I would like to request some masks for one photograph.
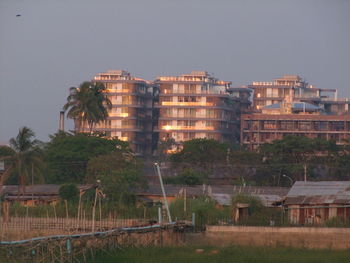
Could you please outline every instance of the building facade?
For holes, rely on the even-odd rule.
[[[349,107],[350,101],[347,99],[338,99],[337,93],[337,89],[320,89],[308,84],[300,77],[296,75],[285,75],[281,78],[278,78],[271,82],[254,82],[247,87],[253,90],[253,100],[252,109],[257,112],[261,111],[265,106],[282,103],[286,100],[289,100],[293,102],[302,102],[312,104],[321,107],[324,112],[328,114],[350,114]]]
[[[110,70],[109,72],[96,74],[92,81],[96,83],[100,83],[105,84],[107,96],[112,104],[112,108],[106,121],[98,123],[93,129],[93,131],[104,133],[107,137],[116,137],[121,140],[129,142],[131,149],[138,154],[144,154],[151,153],[152,137],[152,114],[153,92],[153,85],[142,79],[134,77],[128,72],[121,70]]]
[[[174,139],[176,143],[182,144],[181,142],[197,138],[205,138],[214,139],[221,142],[234,142],[239,140],[239,112],[240,110],[239,97],[231,95],[228,91],[231,83],[226,81],[219,80],[210,75],[206,72],[200,71],[194,71],[189,74],[185,74],[178,76],[160,76],[154,81],[159,90],[159,98],[158,102],[155,106],[159,111],[159,115],[157,127],[155,131],[159,133],[159,141],[164,141],[170,138]]]
[[[185,141],[197,138],[203,138],[214,139],[221,142],[235,143],[239,141],[250,149],[257,149],[261,144],[282,138],[286,135],[306,136],[312,138],[333,139],[339,144],[350,137],[350,99],[338,99],[336,89],[318,89],[304,81],[301,77],[294,75],[286,75],[271,82],[254,82],[250,85],[241,87],[231,87],[231,82],[220,80],[203,71],[196,71],[178,76],[160,76],[153,82],[134,77],[128,72],[121,70],[112,70],[94,75],[92,82],[105,84],[106,93],[112,104],[112,108],[106,121],[98,123],[92,128],[92,132],[100,132],[109,137],[116,137],[121,140],[129,142],[132,150],[136,153],[142,155],[150,155],[159,143],[171,139],[179,146]],[[76,123],[75,129],[90,132],[90,127],[82,128]]]
[[[283,139],[286,135],[303,136],[311,138],[323,138],[329,140],[335,140],[337,144],[343,144],[345,139],[350,139],[350,115],[324,115],[302,114],[243,114],[241,117],[241,144],[252,150],[257,149],[261,144],[270,143],[275,140]]]
[[[329,140],[333,140],[338,144],[343,144],[345,139],[350,139],[350,122],[349,99],[337,99],[337,90],[333,89],[318,89],[310,85],[304,81],[299,76],[291,75],[286,75],[282,78],[276,79],[272,82],[253,82],[253,84],[248,86],[254,92],[251,112],[241,115],[241,144],[246,146],[249,149],[256,149],[262,144],[271,142],[275,140],[283,139],[286,135],[303,136],[311,138],[323,138]]]
[[[290,223],[295,224],[323,224],[328,220],[336,217],[342,220],[350,220],[350,181],[328,181],[314,182],[296,181],[287,195],[284,203],[285,207],[288,212],[288,218]]]

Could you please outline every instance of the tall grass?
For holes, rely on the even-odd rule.
[[[99,262],[108,263],[116,262],[139,263],[149,263],[157,262],[168,263],[172,262],[191,263],[212,263],[221,262],[228,263],[232,262],[237,263],[296,263],[307,263],[314,262],[320,263],[327,262],[338,263],[350,262],[350,251],[309,250],[286,248],[263,248],[241,247],[216,248],[212,247],[204,247],[202,253],[197,253],[195,247],[166,247],[164,248],[144,248],[140,249],[132,248],[124,250],[120,250],[111,255],[98,255],[96,259],[89,261],[97,263]]]

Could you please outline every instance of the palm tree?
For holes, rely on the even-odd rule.
[[[112,105],[105,92],[106,89],[104,85],[100,83],[93,84],[90,82],[83,82],[78,88],[74,87],[70,88],[70,94],[67,98],[67,103],[63,106],[64,110],[68,112],[67,116],[75,120],[75,126],[79,128],[77,130],[83,133],[85,124],[88,124],[91,133],[94,125],[99,122],[105,120],[108,116],[108,109],[110,109]]]
[[[21,127],[18,134],[15,138],[10,138],[10,147],[13,149],[14,153],[12,156],[8,156],[8,161],[12,163],[12,174],[14,173],[18,176],[19,184],[22,188],[22,194],[24,191],[24,187],[26,183],[26,179],[29,178],[29,174],[33,173],[34,167],[37,171],[42,165],[42,152],[40,146],[41,142],[35,139],[35,134],[30,128],[26,127]]]

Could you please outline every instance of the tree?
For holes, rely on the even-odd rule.
[[[48,170],[47,171],[47,181],[50,183],[82,183],[86,182],[86,172],[88,161],[92,158],[102,155],[114,152],[120,152],[127,156],[133,155],[127,143],[116,139],[107,139],[96,136],[91,136],[84,134],[78,134],[74,135],[67,133],[59,133],[51,137],[51,141],[45,146],[45,159],[47,163]]]
[[[313,176],[311,172],[312,172],[314,166],[319,164],[322,160],[333,159],[339,150],[339,149],[335,142],[317,138],[314,139],[306,137],[294,136],[287,136],[280,140],[276,140],[269,144],[265,144],[260,147],[260,151],[264,158],[264,165],[269,166],[270,171],[270,175],[279,175],[286,174],[297,180],[303,180],[304,178],[305,168],[307,168],[307,176]]]
[[[157,150],[156,153],[157,158],[160,163],[167,161],[169,157],[169,153],[176,144],[175,139],[173,138],[168,138],[165,140],[161,140],[158,144]]]
[[[200,185],[206,183],[208,178],[208,174],[194,170],[193,168],[184,168],[180,173],[180,174],[176,176],[172,176],[164,178],[166,184],[171,184],[190,185]]]
[[[103,193],[106,194],[108,200],[112,201],[116,201],[120,204],[129,202],[130,201],[135,201],[131,193],[134,189],[146,187],[146,182],[141,175],[141,162],[134,157],[125,153],[120,151],[98,156],[90,159],[88,163],[87,174],[88,174],[87,181],[89,183],[94,183],[98,180],[100,180]]]
[[[70,184],[65,184],[61,186],[60,185],[59,191],[59,195],[62,200],[73,201],[78,199],[79,195],[79,190],[76,184],[72,184],[72,183]]]
[[[75,120],[75,124],[79,132],[83,132],[85,123],[87,123],[91,134],[92,132],[93,126],[101,121],[104,121],[108,116],[108,109],[110,109],[112,105],[105,92],[107,90],[103,84],[99,83],[94,84],[90,82],[83,82],[78,88],[74,87],[70,87],[70,94],[67,98],[67,102],[63,107],[66,112],[68,110],[67,116]]]
[[[226,143],[221,143],[213,139],[195,139],[184,142],[182,150],[178,152],[171,155],[171,160],[176,163],[180,163],[182,162],[189,163],[193,165],[206,166],[213,163],[221,163],[226,161],[229,148],[229,145],[225,144]]]
[[[18,134],[15,138],[10,138],[10,146],[12,150],[7,149],[6,152],[10,155],[2,157],[11,165],[11,176],[17,177],[18,182],[21,187],[23,193],[26,181],[29,177],[33,171],[39,172],[43,165],[42,158],[41,142],[35,139],[35,134],[30,128],[26,127],[21,127]],[[4,148],[3,151],[4,154]]]

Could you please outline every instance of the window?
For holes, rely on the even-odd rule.
[[[276,122],[274,121],[264,121],[264,129],[274,129],[278,128],[276,126]]]

